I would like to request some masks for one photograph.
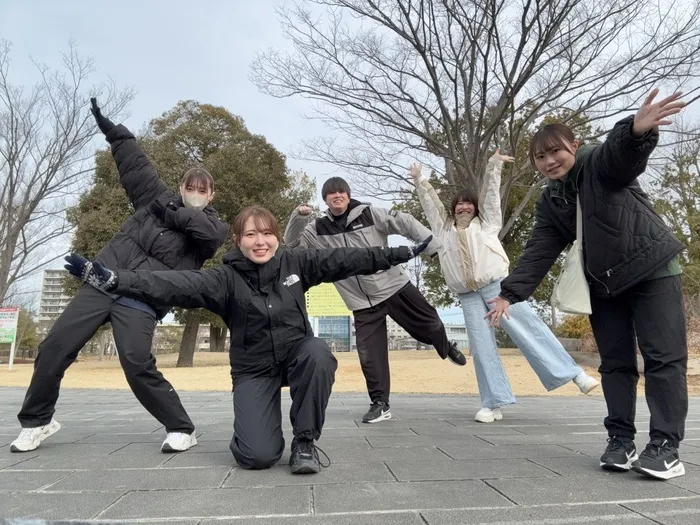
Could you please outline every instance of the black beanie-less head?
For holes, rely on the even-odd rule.
[[[341,192],[345,192],[349,199],[351,196],[351,191],[349,186],[347,182],[343,178],[339,177],[331,177],[323,184],[321,192],[324,201],[329,193]]]

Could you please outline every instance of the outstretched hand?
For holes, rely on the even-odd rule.
[[[118,279],[116,273],[108,269],[98,262],[92,262],[76,253],[72,253],[64,258],[67,263],[64,267],[69,273],[83,282],[103,291],[109,291],[115,289],[118,283]]]
[[[422,171],[422,167],[420,163],[416,162],[413,162],[409,167],[409,173],[413,179],[414,181],[418,181],[421,175]]]
[[[493,156],[499,160],[504,163],[511,163],[515,162],[515,158],[511,156],[504,155],[500,153],[500,148],[497,148]]]
[[[669,125],[673,123],[668,117],[679,113],[687,104],[683,101],[679,100],[683,93],[679,91],[653,104],[654,99],[658,94],[660,90],[656,87],[648,96],[635,115],[632,130],[635,135],[640,136],[647,132],[662,125]]]
[[[91,104],[91,112],[100,130],[106,135],[111,129],[115,127],[111,120],[103,116],[101,112],[101,108],[97,104],[96,98],[94,97],[90,98]]]
[[[417,256],[425,250],[432,240],[433,236],[431,235],[428,237],[420,243],[415,245],[411,248],[411,251],[413,255],[413,258]]]

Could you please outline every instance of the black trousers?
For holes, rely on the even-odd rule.
[[[194,426],[173,387],[156,368],[156,360],[150,351],[156,320],[154,316],[146,312],[121,305],[110,297],[89,286],[83,286],[56,321],[44,341],[40,343],[31,381],[18,417],[22,427],[34,427],[46,425],[52,420],[59,395],[60,384],[66,370],[75,360],[79,352],[103,324],[110,321],[121,365],[131,389],[143,407],[171,432],[194,432]]]
[[[601,359],[599,371],[602,377],[602,386],[608,410],[604,423],[610,436],[616,435],[633,439],[636,433],[635,416],[637,383],[639,378],[635,342],[637,342],[644,362],[645,394],[650,413],[650,439],[667,439],[676,448],[683,438],[688,406],[686,375],[687,371],[687,355],[686,328],[680,276],[673,276],[640,283],[618,297],[607,299],[591,298],[592,308],[591,323]]]
[[[374,307],[353,311],[355,323],[357,351],[371,402],[389,402],[390,388],[390,374],[388,348],[386,316],[390,316],[414,338],[422,343],[433,345],[442,359],[446,358],[450,349],[450,344],[443,324],[435,308],[431,306],[416,287],[409,283],[391,297]]]
[[[234,432],[230,448],[237,463],[244,469],[266,469],[278,462],[286,446],[282,431],[281,390],[282,386],[289,386],[291,399],[290,419],[294,437],[307,440],[319,440],[325,420],[325,413],[335,377],[337,362],[325,341],[317,338],[309,338],[303,340],[279,367],[262,374],[235,375],[235,388],[233,397],[234,413]]]

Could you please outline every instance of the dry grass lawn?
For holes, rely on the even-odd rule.
[[[478,394],[471,357],[466,367],[458,367],[439,359],[433,351],[392,351],[390,355],[392,378],[392,393],[429,393]],[[227,353],[196,353],[194,368],[175,368],[177,354],[158,356],[158,367],[179,391],[228,391],[231,387]],[[116,358],[101,361],[82,358],[67,370],[62,386],[68,388],[129,389]],[[514,393],[521,396],[534,395],[579,395],[578,389],[570,383],[550,393],[545,390],[525,359],[516,351],[504,351],[502,356]],[[366,392],[365,385],[356,353],[336,353],[339,365],[333,392]],[[0,366],[0,386],[27,387],[32,371],[32,364],[18,364],[9,372],[6,365]],[[700,376],[689,376],[689,388],[691,395],[700,395]],[[584,367],[589,374],[599,377],[595,368]],[[602,395],[601,389],[596,389],[596,395]]]

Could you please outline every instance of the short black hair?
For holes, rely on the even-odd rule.
[[[322,187],[321,193],[324,201],[329,193],[341,192],[345,192],[350,199],[351,195],[351,191],[349,186],[347,182],[343,178],[339,177],[332,177],[325,181]]]
[[[479,212],[478,207],[478,197],[475,192],[467,188],[463,188],[457,193],[453,197],[451,202],[451,206],[452,216],[456,217],[455,211],[456,207],[459,202],[467,202],[473,204],[475,209],[474,216],[478,216]]]

